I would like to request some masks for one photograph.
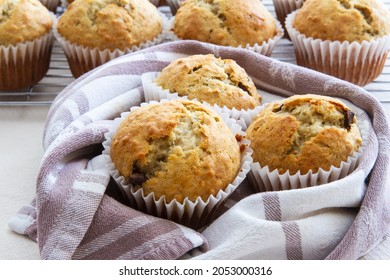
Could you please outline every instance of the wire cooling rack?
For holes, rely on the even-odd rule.
[[[69,84],[74,80],[69,68],[67,60],[62,50],[57,41],[54,42],[49,70],[43,79],[37,84],[31,87],[15,91],[0,91],[0,106],[19,106],[50,105],[56,96]],[[387,59],[383,72],[375,81],[364,87],[369,92],[377,98],[382,103],[387,107],[390,107],[390,55]],[[272,57],[281,61],[294,64],[296,63],[292,43],[286,39],[282,39],[278,44],[272,54]],[[264,4],[271,13],[275,14],[274,6],[272,0],[263,0]],[[160,7],[162,12],[170,16],[170,12],[168,6]],[[385,4],[390,8],[390,0],[384,0]]]

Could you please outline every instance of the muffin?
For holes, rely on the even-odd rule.
[[[77,77],[106,62],[120,55],[162,42],[164,38],[163,31],[163,22],[162,17],[155,6],[147,0],[77,0],[72,2],[58,21],[56,36],[64,50],[69,62],[72,74]]]
[[[211,43],[218,45],[237,47],[252,47],[270,44],[270,46],[263,46],[265,50],[257,50],[263,54],[270,55],[274,46],[283,34],[281,27],[278,27],[276,20],[259,0],[245,0],[241,1],[229,0],[187,0],[181,4],[174,18],[173,31],[178,38],[183,39],[196,40]]]
[[[60,4],[60,0],[39,0],[47,9],[55,13],[57,9],[57,8]]]
[[[282,25],[285,31],[284,36],[289,39],[288,33],[287,32],[285,28],[285,20],[288,14],[302,7],[303,3],[306,0],[273,0],[275,10],[277,18]]]
[[[286,20],[286,27],[294,46],[298,64],[345,80],[361,86],[368,84],[381,74],[390,46],[390,12],[381,1],[373,0],[345,0],[341,1],[333,0],[326,1],[316,0],[306,0],[301,9],[290,14]]]
[[[242,144],[241,137],[236,140],[236,135],[242,134],[241,127],[198,102],[187,100],[178,99],[170,101],[156,102],[135,108],[117,121],[117,127],[106,136],[108,140],[105,144],[105,154],[109,156],[109,170],[124,192],[129,197],[132,206],[151,214],[168,218],[193,227],[204,225],[215,208],[219,206],[241,182],[249,170],[249,161],[246,146]]]
[[[202,102],[206,102],[212,105],[225,106],[230,109],[235,108],[239,110],[243,109],[245,110],[252,109],[261,104],[261,97],[256,88],[252,80],[247,74],[234,60],[217,58],[211,54],[205,55],[194,55],[178,59],[172,62],[162,70],[153,83],[172,93],[176,93],[180,96],[185,96],[189,99],[196,99]]]
[[[339,167],[341,163],[358,150],[362,143],[361,135],[357,123],[357,119],[353,111],[340,101],[333,98],[309,94],[293,96],[281,101],[269,103],[253,120],[247,130],[247,137],[251,142],[251,147],[253,151],[253,160],[263,166],[268,166],[269,170],[277,170],[281,174],[287,172],[294,174],[298,172],[305,174],[309,172],[315,173],[322,169],[328,172],[332,166]]]
[[[0,90],[14,90],[32,86],[42,79],[47,72],[49,67],[53,37],[51,31],[53,20],[48,10],[37,0],[0,0],[0,67],[1,71],[0,80]]]

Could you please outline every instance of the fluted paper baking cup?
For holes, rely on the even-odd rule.
[[[37,83],[45,76],[49,68],[52,46],[54,38],[51,31],[43,36],[34,40],[23,43],[19,43],[14,46],[0,46],[0,90],[13,90],[20,89],[35,85]]]
[[[182,96],[175,92],[171,92],[167,89],[164,89],[159,85],[154,82],[157,77],[161,72],[147,72],[142,74],[141,78],[142,80],[142,84],[144,91],[145,102],[154,101],[158,101],[166,99],[171,100],[180,98],[183,99],[190,99],[186,96]],[[220,106],[216,104],[210,104],[207,102],[195,98],[191,99],[202,103],[218,112],[220,114],[227,114],[230,118],[237,119],[242,115],[245,110],[243,109],[239,110],[235,108],[229,108],[225,106]]]
[[[168,219],[193,228],[198,229],[208,224],[212,219],[215,212],[226,200],[235,189],[242,183],[250,169],[250,165],[252,162],[252,151],[249,146],[249,142],[243,136],[239,144],[245,147],[241,155],[241,165],[238,173],[234,180],[224,189],[219,191],[216,195],[212,195],[204,202],[199,196],[195,201],[191,201],[186,197],[182,203],[176,201],[175,199],[168,203],[165,200],[164,195],[157,200],[153,193],[145,195],[142,188],[137,190],[130,184],[126,183],[125,178],[120,175],[110,157],[110,149],[112,138],[120,124],[131,112],[141,107],[168,101],[169,100],[161,100],[160,102],[154,101],[140,104],[140,106],[132,107],[129,112],[122,113],[120,118],[115,119],[113,127],[106,135],[106,139],[103,143],[104,149],[103,153],[107,162],[108,169],[111,175],[120,187],[124,195],[128,197],[130,202],[131,206],[139,210],[155,216]],[[235,135],[245,135],[241,128],[236,122],[236,120],[229,118],[224,114],[220,116]]]
[[[357,121],[357,125],[360,131],[362,139],[362,145],[354,154],[348,157],[346,161],[342,161],[339,167],[333,166],[327,171],[320,168],[317,173],[310,171],[304,175],[299,172],[291,175],[288,171],[282,174],[276,169],[270,171],[268,166],[261,166],[260,163],[256,162],[251,163],[251,169],[248,174],[248,178],[252,189],[256,192],[277,191],[302,188],[311,187],[328,183],[344,178],[353,172],[358,165],[365,147],[367,146],[370,126],[370,119],[364,111],[350,103],[344,100],[342,100],[347,106],[353,110],[356,115]],[[254,118],[265,106],[260,106],[260,107],[242,114],[237,122],[242,126],[244,131],[248,128]]]
[[[289,39],[288,33],[285,28],[285,20],[288,14],[302,7],[303,5],[304,0],[273,0],[274,5],[275,9],[276,15],[284,30],[284,36]]]
[[[109,49],[101,50],[97,48],[91,48],[73,43],[65,39],[58,31],[56,25],[54,29],[54,34],[66,56],[73,76],[77,78],[87,72],[117,57],[143,49],[160,44],[165,40],[167,33],[168,20],[166,16],[160,12],[159,13],[162,19],[162,32],[157,37],[152,40],[144,42],[139,45],[123,50],[117,49],[111,52]]]
[[[293,22],[297,12],[297,10],[288,15],[286,19],[286,28],[293,44],[296,56],[297,64],[350,82],[360,86],[363,86],[373,81],[382,73],[390,46],[390,35],[379,38],[375,40],[358,42],[350,42],[346,41],[342,42],[309,38],[297,31],[293,26]]]
[[[284,35],[284,31],[282,26],[278,20],[276,20],[276,35],[272,38],[269,39],[261,44],[257,44],[251,45],[247,44],[246,46],[242,46],[240,45],[236,47],[232,46],[229,47],[238,48],[242,48],[253,51],[260,54],[267,56],[271,56],[272,53],[277,44]],[[172,17],[168,23],[168,27],[169,25],[167,36],[167,40],[172,41],[174,41],[185,40],[180,38],[174,33],[174,23],[175,17]]]

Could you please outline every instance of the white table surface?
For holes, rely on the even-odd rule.
[[[51,100],[62,88],[72,80],[66,61],[60,48],[56,44],[50,69],[48,74],[32,92],[28,94],[27,103],[24,98],[25,92],[11,94],[8,101],[0,98],[0,128],[1,134],[0,143],[0,260],[22,260],[39,259],[39,252],[37,243],[15,233],[8,228],[8,219],[18,211],[23,205],[28,204],[35,196],[35,184],[41,158],[43,154],[42,139],[44,124]],[[390,55],[383,73],[376,81],[364,87],[383,104],[387,115],[390,120]],[[291,63],[296,63],[290,41],[283,40],[273,53],[274,58]],[[390,241],[388,238],[370,251],[363,259],[390,259]],[[269,10],[273,11],[272,0],[264,1]],[[390,6],[390,0],[385,2]],[[14,98],[20,94],[21,98]],[[18,102],[13,102],[13,98]]]

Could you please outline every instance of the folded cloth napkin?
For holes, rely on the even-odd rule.
[[[390,135],[388,122],[381,104],[373,97],[361,88],[326,75],[293,65],[280,62],[246,50],[219,46],[191,41],[182,41],[163,44],[118,58],[86,74],[64,89],[53,102],[47,117],[43,143],[45,151],[37,181],[36,198],[31,204],[21,209],[9,222],[10,228],[37,241],[42,259],[176,259],[180,258],[219,259],[356,259],[365,254],[383,238],[389,229],[390,221],[389,185],[388,179],[390,149],[389,144]],[[122,112],[143,101],[143,91],[140,77],[143,73],[159,71],[173,60],[187,55],[212,53],[223,58],[233,58],[253,79],[258,88],[285,97],[295,94],[315,93],[346,99],[366,112],[370,123],[368,142],[355,171],[341,180],[319,186],[303,189],[252,194],[246,180],[224,205],[223,213],[204,230],[197,232],[167,220],[145,214],[126,206],[126,202],[116,195],[115,188],[101,158],[102,143],[115,118]]]

